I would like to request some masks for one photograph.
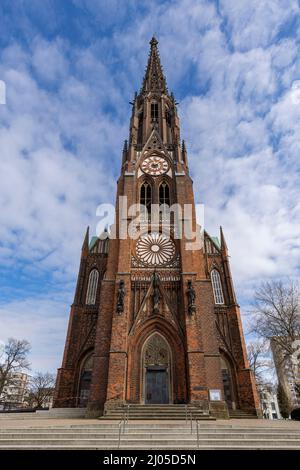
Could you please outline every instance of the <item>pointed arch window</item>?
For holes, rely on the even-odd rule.
[[[154,102],[152,102],[151,105],[151,120],[154,121],[158,121],[158,103]]]
[[[168,184],[164,181],[160,184],[159,189],[159,204],[161,205],[166,204],[164,205],[170,206],[170,189]]]
[[[96,302],[97,289],[98,285],[99,273],[97,269],[93,269],[90,273],[89,277],[88,284],[86,299],[86,304],[89,305],[94,305]]]
[[[144,206],[145,206],[149,215],[151,213],[152,195],[152,189],[151,185],[147,182],[144,182],[141,187],[140,192],[140,204]]]
[[[138,117],[138,132],[137,139],[139,144],[142,143],[143,129],[143,117],[144,119],[143,111],[141,111]]]
[[[91,354],[85,358],[82,365],[81,370],[79,384],[79,407],[83,407],[87,406],[90,390],[91,380],[92,376],[93,360],[93,354]]]
[[[169,128],[170,126],[171,128],[171,121],[172,117],[171,112],[168,108],[166,108],[166,114],[165,112],[166,122]]]
[[[211,278],[214,296],[215,304],[219,305],[224,304],[224,299],[221,281],[220,275],[218,271],[219,270],[213,269],[211,272]]]

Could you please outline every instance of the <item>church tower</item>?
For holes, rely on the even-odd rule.
[[[174,94],[169,93],[160,60],[157,41],[153,36],[147,67],[140,92],[134,96],[128,141],[124,144],[120,176],[117,185],[115,235],[107,238],[108,233],[90,240],[88,229],[83,242],[77,286],[71,311],[62,367],[58,372],[54,407],[86,407],[88,416],[101,416],[128,404],[188,404],[209,409],[212,415],[226,417],[236,409],[258,414],[259,406],[255,384],[248,364],[239,310],[231,276],[227,245],[221,228],[220,240],[203,231],[200,243],[191,243],[190,234],[177,228],[184,225],[187,215],[183,209],[187,207],[192,233],[200,233],[197,228],[192,180],[189,171],[186,147],[180,136],[180,126]],[[140,203],[140,217],[134,229],[128,230],[136,218],[130,208],[124,215],[122,209],[125,200],[128,208]]]

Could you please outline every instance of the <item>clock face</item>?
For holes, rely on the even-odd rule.
[[[169,167],[168,163],[164,158],[157,155],[153,155],[148,157],[142,162],[141,167],[141,168],[143,172],[153,176],[158,176],[163,174],[167,172]]]
[[[152,232],[141,236],[137,242],[136,249],[136,255],[144,265],[151,266],[161,266],[171,261],[175,254],[175,246],[172,240],[164,234],[156,232]]]

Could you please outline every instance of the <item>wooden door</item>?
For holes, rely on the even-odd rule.
[[[168,372],[164,369],[159,370],[147,369],[146,374],[146,404],[165,404],[169,403],[168,377]]]

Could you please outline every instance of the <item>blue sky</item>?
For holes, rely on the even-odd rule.
[[[100,202],[113,202],[123,143],[128,133],[131,100],[135,91],[139,89],[146,64],[151,36],[156,33],[168,85],[179,101],[182,135],[186,142],[197,201],[205,204],[205,224],[211,235],[217,235],[222,224],[228,242],[237,294],[244,312],[248,310],[255,286],[265,279],[299,277],[300,239],[299,167],[300,141],[300,94],[297,82],[300,78],[300,15],[298,0],[147,1],[97,0],[2,0],[0,7],[0,79],[6,82],[8,102],[0,107],[0,342],[10,336],[29,339],[32,344],[32,370],[56,370],[60,365],[71,302],[73,298],[82,240],[86,226],[90,224],[92,234],[97,224],[96,207]]]

